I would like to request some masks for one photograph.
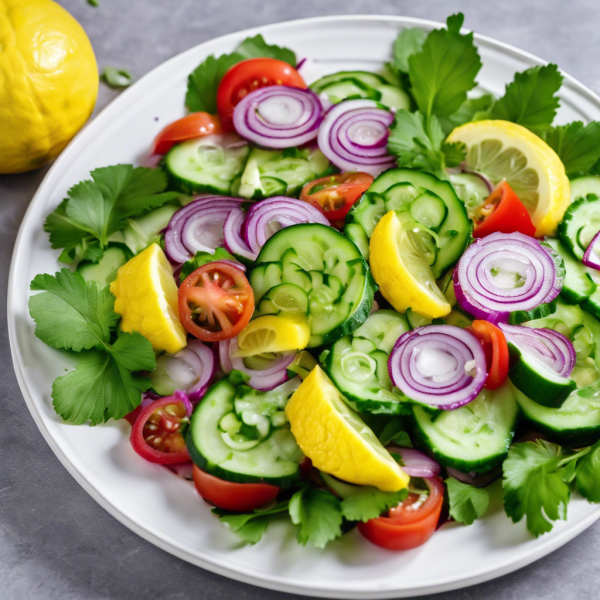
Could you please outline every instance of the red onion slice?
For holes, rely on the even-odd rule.
[[[165,234],[165,248],[167,256],[172,263],[179,264],[187,261],[199,251],[214,253],[215,248],[223,243],[223,226],[232,209],[240,207],[243,199],[220,196],[204,196],[193,201],[175,213],[170,221]]]
[[[421,451],[410,448],[388,447],[388,451],[398,454],[402,458],[403,466],[401,467],[404,472],[411,477],[428,478],[440,474],[441,468],[439,464]]]
[[[192,411],[193,411],[193,407],[190,400],[186,394],[186,393],[180,390],[176,390],[173,395],[173,399],[182,403],[186,409],[186,414],[188,418],[191,417]]]
[[[252,251],[242,236],[242,227],[247,214],[240,208],[235,208],[230,213],[225,222],[223,227],[224,235],[224,244],[226,249],[233,254],[247,259],[251,261],[255,260],[258,254]]]
[[[330,226],[329,220],[317,209],[306,202],[288,197],[278,196],[261,201],[251,206],[246,216],[243,227],[243,236],[250,250],[257,255],[268,239],[281,228],[302,223],[317,223]]]
[[[585,252],[582,260],[583,264],[596,270],[600,270],[600,231],[593,237]]]
[[[507,340],[515,344],[518,348],[532,356],[562,377],[569,378],[576,362],[576,354],[572,342],[564,335],[556,331],[545,328],[534,328],[525,326],[502,324],[498,324],[504,333]]]
[[[486,359],[481,345],[475,336],[468,331],[451,325],[431,325],[417,328],[400,336],[388,360],[388,371],[393,382],[409,399],[441,409],[452,410],[470,402],[477,397],[487,377]]]
[[[318,144],[321,151],[334,165],[344,171],[362,171],[375,176],[397,164],[395,158],[387,153],[387,140],[389,136],[389,128],[395,118],[390,111],[383,109],[373,100],[347,100],[334,105],[327,113],[319,129]]]
[[[221,369],[227,374],[235,369],[249,376],[248,385],[258,390],[266,391],[275,388],[288,380],[289,376],[287,372],[287,367],[293,362],[296,352],[286,352],[275,355],[273,361],[264,369],[252,369],[246,366],[243,359],[236,356],[238,349],[237,337],[227,340],[218,342],[218,350]]]
[[[281,149],[295,147],[316,139],[323,116],[323,108],[318,97],[312,90],[296,88],[283,85],[275,85],[254,90],[245,96],[235,107],[233,113],[233,124],[238,134],[250,141],[266,148]]]
[[[554,299],[562,287],[562,278],[558,277],[553,259],[548,250],[535,239],[520,233],[495,233],[483,238],[478,239],[467,248],[454,271],[453,277],[455,294],[458,302],[462,308],[476,317],[493,323],[506,322],[511,312],[531,310]]]

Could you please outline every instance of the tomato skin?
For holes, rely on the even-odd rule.
[[[483,205],[478,208],[474,217],[475,225],[473,236],[477,238],[481,238],[496,232],[507,233],[519,232],[534,238],[536,230],[525,207],[507,182],[501,182],[494,190]]]
[[[366,522],[358,523],[358,529],[362,535],[375,545],[392,550],[405,550],[415,548],[423,544],[429,540],[435,531],[442,508],[444,494],[444,490],[441,478],[437,477],[425,479],[429,487],[430,492],[428,497],[421,507],[415,510],[409,508],[410,502],[405,501],[398,508],[389,510],[390,516],[373,519]]]
[[[132,411],[123,417],[123,418],[129,422],[132,427],[137,419],[142,410],[142,409],[141,405],[137,407]]]
[[[161,130],[154,140],[152,153],[164,155],[176,144],[183,141],[197,138],[203,136],[222,133],[220,121],[217,117],[205,112],[196,112],[188,115],[171,123]]]
[[[179,430],[181,421],[186,417],[186,410],[184,405],[173,397],[167,397],[156,401],[142,409],[133,425],[130,437],[130,441],[133,448],[140,456],[150,462],[160,464],[173,464],[186,462],[191,460],[185,442]],[[160,437],[164,441],[157,447],[151,446],[147,440],[150,434]],[[155,429],[151,432],[146,426],[150,420]],[[165,407],[174,406],[173,414],[166,412]]]
[[[310,204],[319,210],[332,222],[344,219],[349,211],[360,196],[370,187],[374,179],[370,174],[359,172],[349,172],[351,173],[336,174],[320,178],[306,184],[301,191],[300,199]]]
[[[233,338],[248,324],[254,310],[254,296],[252,288],[242,270],[224,261],[215,261],[204,265],[192,272],[182,283],[178,291],[179,316],[182,324],[187,331],[202,341],[214,342]],[[193,317],[193,310],[190,303],[203,309],[203,324],[197,323]]]
[[[261,483],[235,483],[223,480],[207,473],[193,465],[193,478],[196,489],[203,499],[221,509],[238,512],[249,512],[262,507],[275,500],[280,490],[277,486]]]
[[[496,326],[484,320],[474,320],[468,329],[476,336],[482,345],[486,356],[486,361],[488,369],[488,375],[484,387],[491,390],[496,389],[503,384],[508,374],[509,364],[509,355],[507,343],[503,331]]]
[[[228,132],[235,131],[232,121],[234,107],[250,92],[260,88],[275,85],[284,85],[304,89],[308,86],[295,68],[283,61],[270,58],[255,58],[242,61],[231,67],[226,73],[220,83],[217,92],[217,109],[221,120],[223,131]]]

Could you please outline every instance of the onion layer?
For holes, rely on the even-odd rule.
[[[600,270],[600,232],[593,237],[585,252],[582,260],[583,264],[596,270]]]
[[[396,164],[395,158],[387,153],[387,140],[389,136],[389,129],[394,119],[393,113],[381,108],[374,100],[347,100],[334,105],[327,113],[319,129],[318,140],[319,149],[332,163],[343,171],[363,171],[375,177]]]
[[[455,409],[474,400],[483,386],[487,376],[485,355],[482,346],[474,335],[468,331],[449,325],[431,325],[417,328],[400,336],[389,358],[388,365],[389,374],[394,384],[410,399],[434,407],[448,410]]]
[[[553,258],[548,250],[535,239],[520,233],[495,233],[483,238],[478,239],[467,248],[454,271],[453,277],[455,294],[458,302],[462,308],[479,319],[484,319],[496,324],[500,322],[507,322],[511,312],[531,310],[554,299],[562,288],[562,278],[558,276]]]
[[[403,464],[401,468],[405,473],[411,477],[415,477],[426,478],[435,476],[440,473],[441,469],[439,464],[421,451],[410,448],[388,447],[388,451],[398,454],[402,459]]]
[[[254,261],[258,254],[252,251],[242,236],[242,229],[246,214],[241,208],[234,208],[225,221],[223,229],[224,233],[224,244],[226,249],[232,254]]]

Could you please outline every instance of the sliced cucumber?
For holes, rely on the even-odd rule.
[[[369,245],[369,240],[362,226],[356,223],[351,223],[346,225],[343,232],[350,240],[354,242],[364,259],[368,260],[370,254]]]
[[[363,98],[372,99],[377,101],[381,99],[381,93],[366,85],[358,79],[354,78],[348,78],[332,82],[325,85],[320,90],[319,94],[326,94],[330,102],[334,104],[350,98]]]
[[[166,204],[140,217],[128,219],[127,224],[122,231],[122,240],[129,248],[134,255],[139,253],[153,243],[157,242],[161,239],[162,233],[167,227],[172,216],[182,206],[171,204]]]
[[[292,434],[284,410],[288,400],[300,383],[299,377],[267,392],[261,392],[244,385],[235,388],[228,380],[223,380],[211,387],[192,415],[186,439],[188,449],[194,463],[203,470],[225,480],[243,483],[266,482],[286,488],[297,483],[300,478],[299,464],[303,456]]]
[[[587,298],[581,303],[581,308],[589,313],[595,317],[595,318],[600,319],[600,286],[597,285],[595,291]]]
[[[413,409],[415,428],[418,441],[445,467],[451,467],[463,472],[474,472],[483,473],[489,471],[505,458],[514,436],[518,413],[518,406],[516,400],[516,390],[508,380],[501,387],[495,390],[483,389],[475,400],[466,405],[454,410],[447,410],[433,414],[425,408],[415,405]]]
[[[351,79],[355,80],[368,87],[376,88],[387,83],[385,79],[377,74],[365,71],[340,71],[323,77],[310,85],[310,87],[314,92],[318,94],[328,85],[344,80]]]
[[[103,287],[107,287],[110,283],[116,279],[118,270],[122,266],[133,256],[128,247],[122,244],[110,243],[104,252],[97,264],[90,261],[83,261],[79,263],[77,270],[86,281],[95,281]]]
[[[254,317],[271,314],[276,315],[284,313],[302,313],[307,314],[309,299],[307,293],[300,287],[291,283],[284,283],[275,286],[268,290],[262,297],[256,309]]]
[[[472,173],[459,173],[450,175],[450,180],[458,196],[464,203],[469,213],[471,213],[477,208],[489,197],[490,193],[487,183],[479,175]]]
[[[570,181],[571,202],[574,202],[579,199],[593,196],[599,198],[600,198],[600,176],[593,175],[591,176],[585,176],[574,179]]]
[[[550,302],[542,304],[535,308],[529,311],[520,310],[520,311],[510,312],[508,320],[509,324],[519,324],[548,317],[556,311],[557,301],[556,299]]]
[[[565,213],[563,219],[559,225],[557,232],[560,239],[574,255],[578,260],[582,260],[584,253],[592,239],[600,230],[600,197],[593,193],[579,198],[572,203]],[[587,177],[583,179],[591,179]]]
[[[381,94],[380,103],[391,109],[399,110],[403,109],[410,110],[411,104],[410,96],[402,89],[393,85],[385,84],[377,87],[376,90]]]
[[[371,341],[377,349],[390,354],[396,342],[401,335],[409,330],[406,316],[393,310],[382,309],[374,312],[369,317],[353,334],[353,337],[361,337]]]
[[[232,138],[228,136],[210,135],[175,145],[166,155],[164,165],[173,188],[186,194],[211,193],[228,195],[233,181],[243,171],[250,149],[248,145],[238,146],[232,143]]]

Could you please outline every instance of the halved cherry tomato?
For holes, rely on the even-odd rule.
[[[153,154],[166,154],[176,143],[208,135],[222,133],[220,121],[218,117],[205,112],[195,112],[173,122],[168,125],[155,137],[153,145]]]
[[[426,500],[415,508],[415,504],[421,497],[417,494],[412,493],[397,507],[389,510],[388,515],[357,524],[361,534],[374,544],[387,549],[396,550],[404,550],[418,547],[428,541],[435,531],[441,511],[443,502],[444,490],[441,479],[437,477],[424,479],[429,489],[429,494]]]
[[[373,181],[373,177],[367,173],[357,172],[331,175],[310,182],[303,187],[300,195],[300,199],[309,203],[318,209],[331,221],[344,219],[356,200],[369,188]]]
[[[181,322],[187,331],[200,340],[212,342],[234,338],[248,324],[254,309],[254,296],[253,291],[243,272],[238,268],[221,260],[205,264],[194,271],[183,281],[178,291],[179,314]]]
[[[205,472],[194,465],[193,470],[193,477],[196,489],[203,499],[221,509],[239,512],[249,512],[262,507],[275,500],[280,490],[277,486],[261,483],[234,483],[216,477]]]
[[[535,235],[535,227],[527,210],[518,197],[507,182],[501,182],[487,199],[475,212],[473,219],[475,223],[474,237],[480,238],[496,232],[507,233],[519,232],[532,237]]]
[[[166,397],[152,403],[141,411],[133,426],[130,437],[132,447],[138,454],[150,462],[161,464],[170,464],[181,463],[191,460],[186,445],[184,438],[181,433],[181,423],[187,419],[186,408],[183,403],[173,397]]]
[[[503,331],[496,326],[484,320],[474,320],[468,329],[476,336],[482,345],[485,354],[488,371],[488,375],[484,387],[488,389],[496,389],[502,385],[507,377],[509,365],[509,354],[506,339]]]
[[[137,419],[142,410],[142,406],[138,406],[132,411],[123,417],[123,418],[129,422],[132,427]]]
[[[248,93],[260,88],[276,85],[282,85],[305,89],[307,85],[295,68],[283,61],[270,58],[256,58],[245,60],[236,64],[227,71],[220,83],[217,92],[217,108],[224,131],[234,131],[232,121],[233,109]]]

